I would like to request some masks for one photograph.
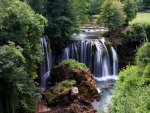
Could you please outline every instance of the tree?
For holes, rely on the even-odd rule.
[[[72,33],[75,32],[75,31],[77,27],[77,21],[76,14],[74,12],[74,8],[72,8],[72,4],[71,0],[49,0],[47,3],[46,7],[46,11],[47,11],[45,16],[47,17],[49,22],[48,23],[48,27],[46,27],[46,33],[48,36],[51,42],[51,47],[56,51],[54,52],[59,52],[62,47],[64,47],[67,41],[70,40]]]
[[[45,11],[45,6],[47,2],[47,0],[19,0],[22,1],[27,2],[32,8],[36,13],[41,14],[45,14],[46,10]]]
[[[148,0],[143,0],[143,6],[144,10],[150,10],[150,1]]]
[[[137,51],[136,56],[136,63],[142,67],[148,64],[149,62],[150,64],[150,42],[148,42],[144,43]]]
[[[41,46],[40,39],[44,30],[45,24],[46,26],[47,21],[43,16],[35,13],[27,3],[19,1],[19,0],[4,0],[0,2],[0,45],[3,45],[8,43],[8,40],[13,42],[17,45],[21,46],[23,49],[23,54],[26,59],[26,69],[29,73],[30,71],[30,77],[31,75],[34,79],[37,76],[36,71],[37,65],[40,61],[42,57]]]
[[[138,10],[137,1],[135,0],[123,0],[124,6],[124,11],[126,15],[126,22],[127,26],[129,22],[130,21],[135,18]]]
[[[120,27],[124,24],[126,16],[125,15],[123,11],[123,4],[121,2],[117,1],[115,1],[105,0],[103,3],[101,10],[100,17],[100,21],[103,23],[106,28],[107,26],[109,30],[112,31],[115,29],[119,28]]]
[[[91,1],[90,2],[90,6],[89,13],[92,14],[99,14],[99,13],[101,9],[102,3],[103,5],[104,0],[93,0]]]
[[[32,113],[34,110],[35,112],[36,104],[38,97],[34,90],[36,90],[34,82],[29,75],[25,70],[25,59],[22,54],[23,49],[18,46],[15,46],[14,43],[10,43],[9,45],[0,46],[0,113]]]
[[[89,19],[89,14],[90,10],[89,12],[90,8],[90,0],[72,0],[73,5],[78,18],[79,23],[82,24],[88,21]]]

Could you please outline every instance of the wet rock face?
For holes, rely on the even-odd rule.
[[[52,70],[51,76],[51,80],[52,84],[55,84],[65,80],[75,80],[76,82],[76,86],[78,87],[79,91],[79,93],[87,99],[91,101],[96,99],[97,100],[101,99],[100,98],[100,95],[99,95],[97,90],[95,80],[94,82],[94,77],[91,73],[87,68],[85,69],[82,68],[82,69],[78,67],[73,67],[72,69],[68,67],[70,65],[66,64],[62,64],[64,65],[59,65],[54,67]]]

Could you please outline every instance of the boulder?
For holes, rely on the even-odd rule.
[[[73,86],[75,83],[75,81],[73,80],[68,81],[70,80],[68,80],[66,80],[61,82],[57,84],[56,84],[45,91],[44,94],[45,99],[48,104],[48,105],[52,106],[61,105],[59,106],[70,104],[73,100],[77,98],[79,90],[78,92],[78,88]]]
[[[38,113],[97,113],[96,109],[95,111],[94,109],[90,102],[84,99],[84,97],[78,96],[78,98],[77,98],[73,101],[71,101],[73,102],[67,105],[61,106],[58,105],[54,107],[55,106],[51,107],[53,106],[49,106],[47,112],[46,110],[40,111],[35,112]]]
[[[97,90],[95,80],[94,82],[94,77],[89,70],[85,65],[74,60],[66,60],[62,62],[57,66],[55,66],[52,70],[51,75],[51,79],[50,77],[52,84],[55,84],[65,80],[75,80],[76,82],[76,86],[78,87],[79,91],[79,93],[87,99],[91,101],[95,99],[98,100],[100,99],[100,95],[99,95]]]

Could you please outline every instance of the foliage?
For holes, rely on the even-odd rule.
[[[144,0],[136,0],[137,4],[138,11],[142,11],[144,6],[143,1]]]
[[[135,113],[133,112],[139,113],[143,112],[146,113],[150,112],[150,106],[149,108],[150,100],[150,82],[149,78],[150,70],[150,54],[149,50],[150,42],[146,42],[139,48],[136,55],[136,59],[137,65],[133,66],[127,66],[127,68],[122,70],[119,74],[119,81],[117,81],[115,92],[113,96],[112,102],[110,106],[109,112],[112,113]]]
[[[142,87],[137,87],[136,89],[132,91],[132,94],[130,94],[122,93],[121,91],[115,92],[115,94],[113,98],[113,107],[112,105],[109,109],[109,113],[149,113],[150,111],[150,106],[149,108],[150,100],[150,85]]]
[[[40,47],[41,49],[40,40],[41,36],[47,21],[46,20],[43,16],[35,13],[31,8],[31,7],[24,2],[22,2],[18,0],[8,0],[4,1],[1,1],[0,4],[0,45],[7,44],[8,40],[13,41],[16,45],[20,45],[23,49],[23,54],[26,59],[27,71],[30,72],[30,77],[31,75],[34,79],[36,77],[36,73],[35,71],[37,67],[37,62],[38,64],[41,59],[41,52]]]
[[[150,40],[150,24],[142,24],[147,36],[148,40],[149,42]]]
[[[103,5],[104,0],[94,0],[90,1],[90,6],[89,13],[93,15],[93,14],[96,15],[94,14],[99,14],[99,13],[101,9],[102,3]]]
[[[82,23],[80,24],[85,23],[89,20],[89,19],[88,15],[89,17],[89,10],[90,4],[89,0],[72,0],[73,5],[77,16],[78,18],[79,23]]]
[[[62,65],[67,65],[67,67],[70,71],[71,70],[75,68],[83,69],[87,69],[86,65],[82,63],[79,63],[78,61],[71,59],[66,59],[68,60],[64,60],[59,64]]]
[[[130,26],[128,26],[127,31],[126,35],[127,33],[127,37],[131,38],[131,40],[145,41],[147,40],[147,35],[145,30],[142,24],[141,24],[135,23],[137,24],[134,24]]]
[[[121,27],[124,23],[126,17],[123,11],[123,4],[121,2],[117,1],[115,1],[105,0],[103,3],[100,15],[100,21],[105,24],[103,25],[109,28],[109,30],[111,30]]]
[[[148,32],[149,26],[143,25],[144,24],[134,23],[136,24],[129,25],[126,30],[120,33],[119,36],[121,38],[129,41],[130,42],[134,41],[137,42],[144,42],[148,40],[148,36],[147,38],[149,31]]]
[[[32,8],[35,12],[41,14],[45,14],[46,10],[45,11],[45,6],[47,2],[47,0],[19,0],[22,1],[27,2]]]
[[[68,40],[70,40],[72,33],[76,31],[77,27],[77,20],[75,12],[74,14],[74,9],[71,1],[69,0],[53,0],[49,0],[46,5],[46,16],[49,22],[48,21],[48,26],[45,31],[49,38],[51,42],[52,49],[55,49],[55,52],[59,52],[60,48],[61,50],[63,46],[64,47]]]
[[[55,85],[47,90],[46,91],[44,94],[47,101],[49,105],[59,103],[63,103],[65,101],[64,98],[65,94],[67,94],[72,86],[76,84],[77,83],[73,80],[67,80],[63,81]]]
[[[9,45],[0,46],[0,113],[30,113],[34,111],[36,106],[35,105],[36,102],[38,98],[38,96],[35,92],[35,86],[34,81],[30,78],[28,73],[25,70],[25,59],[22,54],[23,49],[18,46],[14,46],[14,43],[10,43]]]
[[[136,17],[137,11],[137,4],[135,0],[123,0],[124,6],[124,11],[126,15],[126,23],[128,26],[128,22],[132,20]]]
[[[136,56],[136,62],[138,65],[145,66],[149,63],[150,63],[150,42],[148,42],[144,43],[137,51]]]
[[[150,8],[150,1],[148,0],[143,0],[143,9],[145,10],[149,10]]]

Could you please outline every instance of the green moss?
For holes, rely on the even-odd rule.
[[[59,83],[47,90],[44,94],[47,101],[49,105],[61,103],[63,103],[63,101],[66,101],[65,95],[69,92],[71,86],[75,85],[77,83],[73,80],[66,80],[64,81],[63,81]]]
[[[83,69],[87,69],[87,66],[85,64],[81,63],[80,63],[77,61],[73,59],[66,59],[68,60],[64,60],[59,64],[62,65],[66,65],[69,70],[71,70],[75,68]]]

